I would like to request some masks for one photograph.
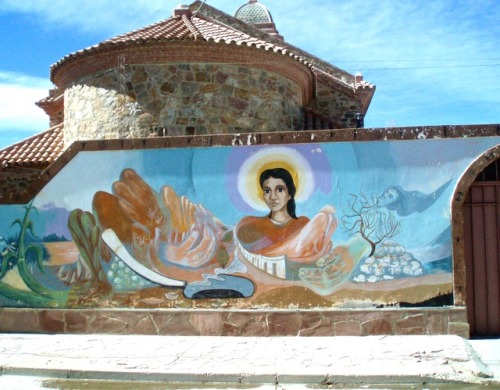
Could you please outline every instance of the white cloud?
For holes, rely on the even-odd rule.
[[[5,132],[19,131],[23,133],[34,131],[39,132],[45,130],[49,127],[49,121],[48,117],[43,110],[35,105],[35,103],[48,95],[48,90],[53,86],[48,80],[10,72],[0,72],[0,133]]]
[[[123,33],[139,27],[165,19],[171,16],[173,9],[178,5],[178,0],[99,0],[25,0],[21,1],[15,0],[4,0],[0,5],[0,11],[18,12],[36,16],[43,23],[43,28],[72,28],[84,33],[100,33],[106,35]]]
[[[500,103],[497,87],[500,82],[500,28],[497,21],[500,16],[500,9],[495,1],[444,0],[428,1],[394,1],[390,0],[370,1],[352,0],[331,8],[323,6],[315,13],[314,22],[307,26],[307,31],[319,38],[309,42],[309,50],[336,65],[351,72],[362,71],[367,80],[377,85],[377,91],[367,116],[367,125],[380,127],[387,124],[410,125],[498,122],[500,113],[493,106]],[[296,37],[301,41],[296,44],[302,47],[308,44],[309,34],[304,32]],[[310,17],[307,9],[303,9],[298,16],[305,20]],[[470,111],[481,112],[485,115],[477,118],[465,114]],[[391,68],[407,68],[397,70]]]

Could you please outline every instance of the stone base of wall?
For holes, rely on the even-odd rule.
[[[465,308],[414,308],[410,309],[342,310],[209,310],[69,310],[23,309],[4,308],[0,310],[0,332],[11,333],[122,334],[205,336],[342,336],[387,335],[420,335],[451,334],[469,338],[469,327]]]

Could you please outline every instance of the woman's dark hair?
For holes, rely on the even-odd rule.
[[[295,203],[294,197],[296,193],[296,188],[292,177],[290,173],[286,169],[282,168],[276,168],[272,169],[268,169],[262,172],[260,176],[259,181],[261,188],[263,188],[263,182],[272,177],[276,179],[282,179],[285,183],[287,187],[290,198],[287,204],[287,211],[291,218],[297,219],[295,208],[296,208]]]

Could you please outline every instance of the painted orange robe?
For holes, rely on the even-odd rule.
[[[316,261],[332,248],[331,237],[337,225],[333,207],[325,207],[310,221],[306,216],[291,220],[285,225],[281,226],[276,224],[268,217],[244,217],[236,227],[236,236],[241,246],[250,253],[271,257],[286,255],[289,260],[302,263],[311,263]]]

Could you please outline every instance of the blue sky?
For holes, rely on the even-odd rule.
[[[377,90],[365,120],[365,127],[381,127],[500,123],[500,23],[500,1],[493,0],[262,0],[272,14],[278,29],[286,41],[352,73],[361,72],[366,80],[376,85]],[[169,18],[180,0],[0,0],[0,132],[0,149],[49,128],[48,117],[34,103],[46,96],[52,85],[49,79],[50,66],[68,54],[98,43],[111,37]],[[208,4],[232,15],[247,0],[207,0]]]

